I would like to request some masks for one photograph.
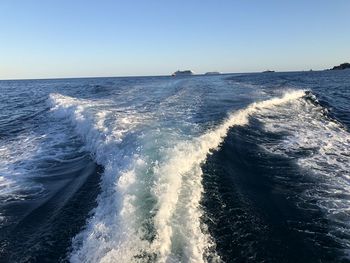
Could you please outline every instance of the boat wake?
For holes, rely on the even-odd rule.
[[[317,99],[312,93],[308,93],[305,99],[297,100],[287,107],[265,108],[260,111],[255,117],[263,124],[263,129],[267,132],[281,135],[282,139],[275,142],[263,143],[262,148],[272,154],[277,154],[295,162],[309,180],[306,190],[300,198],[298,206],[302,209],[304,202],[316,204],[316,205],[330,223],[329,230],[329,235],[342,247],[346,250],[348,255],[350,250],[350,227],[348,219],[350,215],[350,202],[349,198],[350,186],[350,135],[346,128],[340,123],[329,116],[328,110],[320,105]]]
[[[286,92],[282,97],[254,103],[229,115],[222,123],[198,136],[184,138],[173,129],[163,128],[157,116],[138,112],[131,108],[116,108],[108,101],[97,101],[78,99],[58,94],[51,94],[50,99],[52,110],[58,118],[68,118],[85,143],[95,160],[105,168],[101,183],[101,193],[98,198],[98,205],[92,212],[84,230],[74,238],[70,261],[75,262],[145,262],[149,261],[168,262],[219,262],[220,258],[215,252],[215,242],[211,237],[201,219],[203,212],[199,204],[203,193],[201,164],[206,160],[207,156],[217,149],[223,141],[229,129],[235,126],[243,126],[249,124],[249,118],[266,110],[274,111],[277,107],[299,100],[305,96],[305,91],[298,90]]]

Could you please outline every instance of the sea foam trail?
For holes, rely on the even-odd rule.
[[[175,147],[167,147],[163,150],[158,150],[163,155],[161,161],[153,160],[153,167],[147,164],[147,156],[142,156],[135,150],[138,146],[134,137],[128,138],[129,135],[136,132],[138,128],[150,119],[129,109],[113,110],[108,101],[96,101],[77,99],[53,93],[50,97],[52,109],[59,117],[68,118],[84,141],[88,150],[92,153],[96,161],[105,167],[101,185],[101,193],[97,200],[98,204],[87,223],[86,228],[73,240],[73,250],[70,257],[71,262],[148,262],[148,260],[162,262],[206,262],[209,257],[211,261],[221,261],[213,252],[215,245],[201,222],[202,211],[199,204],[203,190],[201,165],[205,160],[208,154],[219,147],[231,127],[246,125],[249,121],[249,116],[265,108],[271,108],[298,99],[305,95],[305,91],[292,91],[287,93],[282,97],[251,104],[246,108],[231,114],[222,124],[198,137],[191,140],[178,140],[174,142]],[[140,182],[149,167],[152,171],[153,185],[150,190],[156,200],[156,205],[148,212],[156,214],[152,217],[155,233],[155,239],[144,239],[139,217],[145,213],[140,213],[138,203],[143,202],[139,195],[139,191],[144,191]],[[160,129],[160,133],[165,132]]]
[[[158,198],[158,211],[155,217],[155,223],[158,235],[156,240],[153,244],[153,249],[159,253],[159,262],[176,262],[177,255],[172,254],[174,235],[176,232],[176,225],[174,225],[174,217],[181,195],[181,191],[184,187],[191,188],[187,195],[186,202],[182,202],[186,207],[178,210],[183,213],[176,218],[182,218],[182,237],[185,241],[185,254],[188,262],[204,262],[203,256],[213,244],[210,240],[209,235],[202,232],[200,225],[201,210],[198,208],[203,188],[200,182],[202,178],[202,174],[201,165],[211,151],[217,149],[224,139],[229,129],[234,126],[240,126],[248,124],[250,115],[255,113],[264,108],[269,108],[289,102],[301,98],[306,94],[303,90],[294,91],[288,92],[282,97],[251,104],[246,108],[238,111],[232,114],[218,127],[191,141],[179,143],[173,150],[168,153],[168,161],[156,171],[157,181],[155,189],[155,194]],[[219,261],[220,258],[214,257]]]
[[[16,201],[36,198],[45,191],[45,186],[33,178],[47,177],[49,176],[46,172],[45,168],[49,168],[47,164],[57,161],[61,162],[65,159],[71,160],[79,148],[75,144],[66,145],[62,151],[62,147],[66,142],[76,138],[76,136],[70,137],[63,133],[63,130],[52,123],[45,123],[39,127],[30,131],[23,132],[11,138],[5,138],[0,140],[0,206],[11,202]]]
[[[316,97],[309,93],[309,100],[299,100],[288,107],[279,107],[273,111],[267,108],[261,111],[255,117],[259,119],[263,125],[264,129],[269,132],[284,134],[283,139],[276,142],[263,145],[264,149],[271,153],[280,155],[295,160],[296,162],[303,171],[307,171],[308,177],[312,179],[312,183],[309,182],[308,189],[304,194],[303,198],[309,202],[317,204],[324,215],[331,222],[329,234],[350,252],[350,226],[349,222],[350,214],[350,201],[349,197],[350,187],[350,134],[341,124],[328,116],[328,111],[317,103]]]
[[[44,192],[44,187],[39,183],[32,182],[31,178],[39,174],[37,167],[35,166],[37,159],[36,157],[38,152],[41,152],[43,156],[45,153],[41,148],[43,139],[41,135],[27,134],[19,136],[12,140],[8,140],[0,141],[0,207],[14,201],[24,200],[34,198]],[[7,221],[6,212],[2,214],[0,211],[0,227],[2,227],[2,223]]]
[[[140,239],[135,230],[135,208],[133,202],[135,198],[134,189],[137,183],[134,170],[143,165],[143,161],[134,153],[132,141],[125,138],[129,131],[135,128],[141,120],[126,108],[122,114],[105,110],[109,106],[106,102],[77,99],[53,93],[50,97],[52,109],[58,117],[68,118],[75,127],[76,131],[84,140],[87,148],[93,155],[97,163],[103,165],[105,169],[101,183],[101,193],[98,198],[98,204],[87,224],[86,229],[79,234],[73,241],[73,251],[70,258],[70,262],[108,262],[112,261],[127,262],[131,261],[133,256],[140,252],[145,243]],[[119,123],[106,126],[107,116],[112,115]]]

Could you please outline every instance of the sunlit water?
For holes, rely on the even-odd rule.
[[[210,76],[40,80],[0,81],[0,261],[9,262],[247,262],[350,262],[350,71],[220,75]]]

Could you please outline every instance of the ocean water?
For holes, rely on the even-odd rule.
[[[0,81],[0,262],[225,262],[350,262],[350,71],[340,71],[211,75],[207,76],[106,78]]]

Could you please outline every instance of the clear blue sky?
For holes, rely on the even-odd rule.
[[[350,60],[350,0],[344,0],[221,0],[203,1],[187,0],[157,0],[94,1],[66,0],[0,0],[0,79],[97,76],[154,75],[169,74],[178,69],[192,69],[198,73],[216,70],[224,72],[248,72],[268,69],[287,70],[323,69]]]

